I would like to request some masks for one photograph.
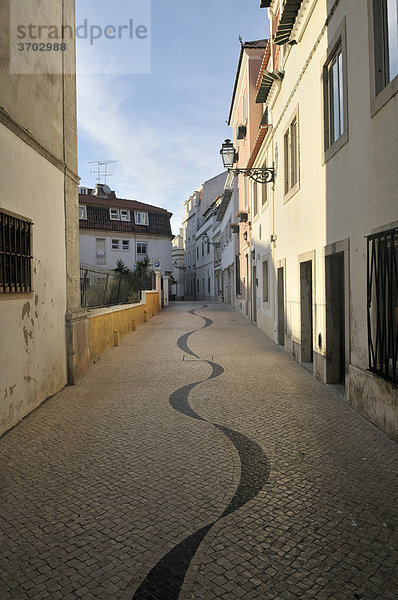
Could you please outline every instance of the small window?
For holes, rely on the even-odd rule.
[[[197,281],[197,292],[198,294],[200,290],[199,289],[199,278]]]
[[[120,213],[119,209],[110,208],[109,211],[110,216],[110,220],[120,220]]]
[[[269,265],[268,260],[266,260],[262,262],[263,268],[263,281],[262,279],[263,287],[263,302],[268,304],[269,300]]]
[[[258,186],[257,182],[253,182],[252,187],[252,198],[253,214],[255,217],[258,213],[258,199],[257,194],[258,190]]]
[[[147,242],[137,242],[137,255],[147,255]]]
[[[128,251],[130,248],[130,241],[128,240],[122,240],[122,250]]]
[[[202,242],[202,258],[204,255],[204,242]]]
[[[106,257],[105,242],[105,238],[96,238],[96,264],[103,265],[107,264],[106,263]]]
[[[6,213],[0,212],[0,293],[20,293],[32,291],[31,270],[32,266],[31,243],[32,224],[28,221]]]
[[[291,123],[284,136],[284,152],[285,174],[285,195],[295,188],[299,181],[298,154],[298,121],[296,116]]]
[[[344,19],[333,39],[332,39],[326,62],[323,68],[324,130],[324,160],[327,161],[348,141],[348,109],[347,86],[346,53],[346,36],[345,21]]]
[[[211,286],[211,281],[209,276],[208,278],[208,294],[210,294]]]
[[[345,128],[344,91],[343,60],[343,53],[341,45],[329,61],[325,68],[325,109],[326,107],[325,122],[326,129],[325,136],[326,148],[330,147],[343,135]]]
[[[82,205],[80,205],[79,208],[79,220],[87,220],[87,207]]]
[[[199,259],[199,247],[197,247],[197,259]]]
[[[120,212],[120,220],[122,221],[129,222],[130,220],[130,211],[128,210],[121,209]]]
[[[207,244],[207,252],[209,255],[210,251],[210,241],[208,241]]]
[[[261,187],[261,204],[263,208],[266,205],[267,201],[267,184],[262,184]],[[266,168],[267,166],[266,162],[265,164],[264,162],[263,168]]]
[[[114,250],[119,250],[119,240],[117,239],[112,239],[111,246],[113,251]]]
[[[148,225],[148,213],[144,212],[135,212],[135,224],[140,225]]]
[[[376,96],[398,75],[398,5],[397,0],[373,0],[374,36],[375,58]]]

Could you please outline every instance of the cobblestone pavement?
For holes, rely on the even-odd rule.
[[[220,305],[176,303],[146,323],[95,364],[82,382],[57,394],[0,439],[0,600],[49,599],[191,600],[236,599],[396,600],[397,549],[394,534],[398,489],[398,446],[276,347],[241,315]]]

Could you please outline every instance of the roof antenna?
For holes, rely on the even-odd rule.
[[[107,160],[105,161],[90,161],[89,164],[93,164],[97,165],[96,170],[90,170],[90,174],[96,174],[97,179],[97,183],[107,183],[107,178],[115,174],[109,173],[108,170],[109,165],[115,163],[120,162],[115,160]],[[103,179],[103,181],[100,180]]]
[[[238,38],[240,43],[242,46],[243,44],[243,40],[241,35],[240,34]]]

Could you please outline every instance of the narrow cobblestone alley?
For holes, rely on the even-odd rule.
[[[393,536],[397,502],[398,457],[397,445],[281,351],[263,333],[236,312],[218,304],[175,303],[140,327],[95,364],[83,381],[53,397],[0,439],[1,567],[0,599],[4,600],[49,599],[187,600],[238,599],[395,600],[397,554]]]

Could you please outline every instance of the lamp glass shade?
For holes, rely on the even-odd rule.
[[[220,153],[222,157],[223,163],[225,168],[228,169],[232,168],[235,161],[235,149],[231,141],[232,140],[226,139],[222,145],[222,147]]]

